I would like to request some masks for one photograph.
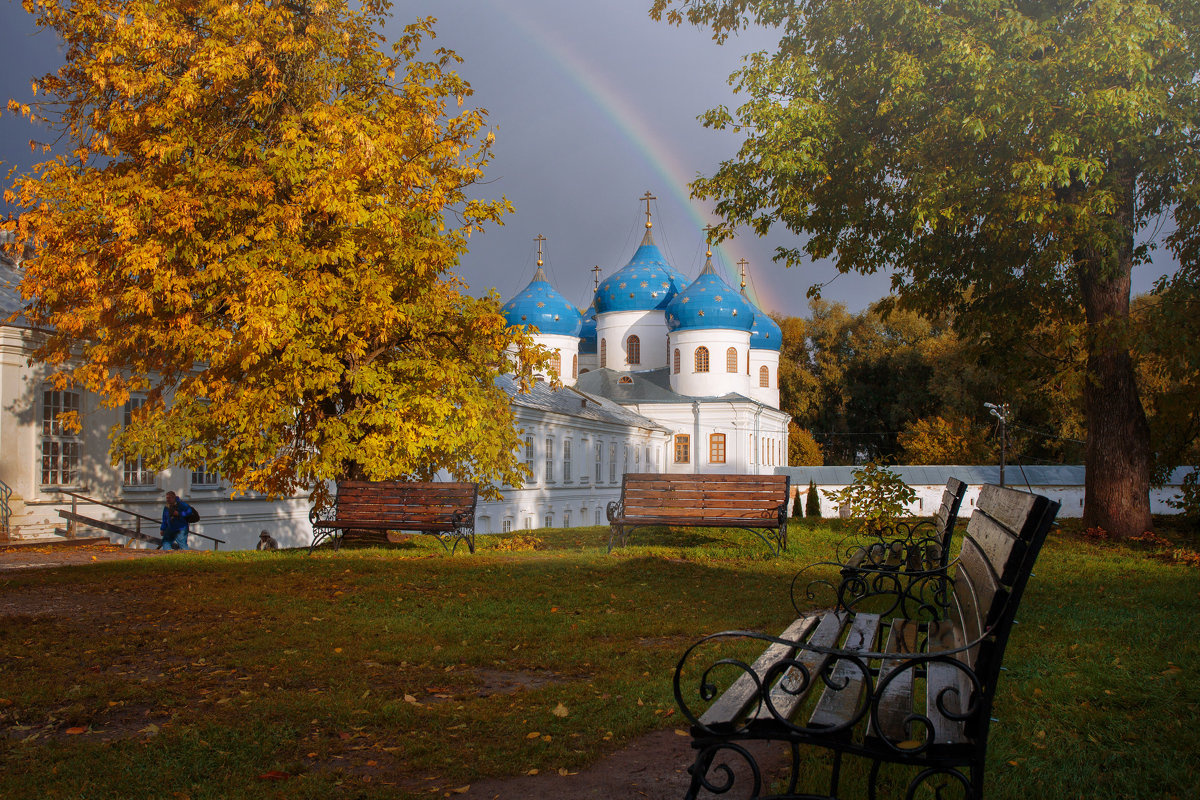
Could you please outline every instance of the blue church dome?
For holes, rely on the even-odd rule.
[[[531,283],[501,308],[509,326],[535,326],[540,333],[578,336],[582,323],[582,316],[578,309],[553,288],[540,265]]]
[[[668,331],[712,329],[751,331],[755,318],[755,308],[715,272],[710,257],[700,275],[671,301],[666,308]]]
[[[594,298],[593,301],[583,313],[583,320],[579,334],[580,340],[578,352],[582,354],[597,354],[597,339],[596,302]]]
[[[668,264],[647,229],[641,244],[627,265],[603,281],[595,297],[595,303],[598,314],[613,311],[643,311],[664,309],[686,283],[686,277]]]
[[[751,329],[751,338],[750,345],[751,349],[756,349],[780,351],[782,343],[782,332],[780,327],[765,311],[755,308],[754,324]]]

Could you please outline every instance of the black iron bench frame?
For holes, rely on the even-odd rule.
[[[750,744],[757,742],[785,742],[792,758],[785,791],[772,798],[838,797],[844,756],[858,757],[870,763],[867,795],[874,798],[883,764],[900,764],[916,774],[908,783],[906,797],[934,781],[956,784],[967,798],[981,799],[989,723],[1003,654],[1030,571],[1060,505],[1047,498],[986,485],[963,538],[962,551],[947,569],[928,570],[930,597],[898,616],[835,607],[824,611],[805,611],[779,636],[733,630],[705,637],[688,649],[679,661],[674,678],[675,701],[691,725],[692,746],[696,751],[687,798],[694,798],[702,789],[719,795],[733,790],[737,776],[747,776],[752,797],[762,797],[764,777]],[[827,793],[800,790],[800,747],[820,747],[834,754]],[[815,601],[819,590],[835,590],[838,578],[815,576],[806,595]],[[754,663],[728,649],[739,644],[751,649],[767,645]],[[703,655],[713,646],[722,648],[718,658]],[[838,572],[826,565],[825,574]]]

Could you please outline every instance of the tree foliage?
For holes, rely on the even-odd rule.
[[[118,406],[136,392],[147,402],[114,440],[114,457],[140,455],[151,465],[204,463],[238,488],[275,495],[310,486],[323,499],[323,481],[341,478],[427,478],[444,468],[457,479],[519,481],[511,410],[495,376],[512,370],[506,348],[533,362],[525,335],[506,328],[497,297],[472,298],[452,271],[471,234],[509,210],[508,203],[468,197],[489,159],[492,141],[484,111],[462,106],[471,88],[454,70],[458,56],[441,48],[422,58],[434,20],[411,23],[388,52],[379,30],[390,9],[386,0],[257,0],[237,4],[218,0],[25,0],[25,8],[64,42],[66,66],[34,82],[43,103],[19,110],[57,135],[68,148],[17,179],[8,196],[24,208],[19,232],[37,245],[21,284],[32,322],[50,331],[36,354],[56,366],[59,381],[75,381]]]
[[[793,466],[824,466],[824,458],[821,446],[816,441],[810,431],[798,425],[792,420],[789,424],[788,455],[788,465]]]
[[[906,426],[899,436],[898,441],[903,453],[902,462],[915,465],[948,464],[976,464],[989,463],[995,460],[995,453],[987,439],[988,431],[967,418],[934,416],[920,419]]]
[[[1120,535],[1137,535],[1149,527],[1150,436],[1130,357],[1129,291],[1132,268],[1148,259],[1149,246],[1137,244],[1137,234],[1173,213],[1178,230],[1186,226],[1200,180],[1200,91],[1200,7],[1191,0],[1143,0],[932,2],[925,0],[655,0],[651,14],[710,27],[719,41],[750,23],[775,27],[781,35],[777,51],[755,53],[731,80],[747,100],[736,112],[717,107],[702,118],[709,127],[737,129],[747,137],[738,156],[692,186],[696,196],[716,199],[726,233],[746,223],[762,234],[777,222],[805,238],[799,247],[781,248],[778,256],[790,264],[832,255],[840,270],[870,273],[889,266],[900,301],[925,313],[952,311],[959,329],[980,340],[1018,336],[1045,318],[1084,324],[1082,345],[1088,374],[1083,386],[1088,437],[1086,521]],[[1182,262],[1195,254],[1195,233],[1168,237],[1165,243]]]
[[[873,462],[869,462],[853,471],[853,482],[841,490],[825,492],[826,496],[843,508],[848,508],[851,517],[860,520],[863,528],[866,532],[878,534],[889,528],[899,519],[907,514],[907,505],[915,499],[916,493],[894,471]]]

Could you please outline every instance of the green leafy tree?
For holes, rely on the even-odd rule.
[[[113,406],[140,392],[147,402],[114,440],[113,458],[141,456],[151,465],[204,463],[238,488],[275,495],[310,486],[324,502],[324,481],[342,478],[428,478],[442,468],[458,479],[513,483],[521,480],[512,412],[496,377],[537,361],[524,334],[506,327],[497,297],[472,298],[452,272],[471,234],[509,210],[508,203],[467,196],[491,156],[484,111],[462,106],[472,90],[453,70],[459,58],[442,48],[422,57],[434,20],[415,21],[387,52],[380,30],[390,8],[385,0],[263,0],[244,4],[209,0],[25,0],[38,26],[62,38],[66,65],[34,82],[41,104],[17,109],[70,145],[17,180],[6,197],[24,208],[18,239],[36,242],[21,283],[31,322],[50,331],[36,353],[57,368],[57,379],[94,390]]]
[[[916,493],[893,471],[872,461],[853,471],[853,483],[837,492],[825,492],[826,496],[843,508],[848,508],[851,517],[862,520],[861,525],[866,532],[878,534],[893,526],[897,520],[907,515],[907,504],[916,498]]]
[[[651,15],[711,27],[719,41],[750,23],[775,27],[781,36],[777,51],[755,53],[731,80],[747,101],[734,113],[722,106],[704,115],[705,124],[746,134],[739,156],[692,186],[695,196],[716,199],[727,233],[740,224],[764,234],[776,222],[805,238],[799,247],[781,248],[778,256],[790,264],[832,256],[841,272],[894,269],[893,285],[902,303],[924,313],[952,311],[959,329],[976,340],[1019,336],[1045,318],[1081,324],[1086,373],[1082,391],[1087,433],[1085,522],[1125,537],[1149,530],[1150,435],[1130,355],[1130,275],[1150,254],[1137,235],[1172,213],[1177,231],[1188,228],[1200,181],[1200,92],[1200,7],[1192,0],[1114,0],[1030,2],[1011,0],[950,4],[911,0],[654,0]],[[1165,240],[1182,264],[1196,255],[1194,226]]]

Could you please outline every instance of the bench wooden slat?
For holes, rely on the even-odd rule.
[[[870,664],[864,659],[861,664],[847,658],[840,658],[834,667],[829,686],[825,687],[810,718],[810,726],[815,727],[834,727],[847,725],[859,709],[865,692],[868,674],[863,668],[870,669]],[[876,650],[881,618],[877,614],[859,613],[854,619],[841,649],[849,651],[870,652]]]
[[[964,732],[964,723],[945,716],[939,708],[939,703],[950,712],[962,712],[968,708],[971,700],[971,683],[963,671],[953,665],[932,660],[928,665],[926,679],[926,715],[934,725],[932,741],[940,745],[953,745],[964,744],[969,741]],[[929,630],[929,651],[951,650],[964,644],[964,631],[956,624],[945,622],[931,623]]]
[[[911,668],[899,672],[880,690],[877,725],[884,737],[894,743],[904,741],[910,736],[904,722],[913,712],[913,693],[915,681],[915,670]],[[917,651],[920,638],[920,624],[904,619],[894,619],[891,625],[884,653],[913,653]],[[886,678],[904,662],[896,659],[884,659],[880,665],[879,680],[881,686]],[[876,728],[868,719],[867,736],[875,736]]]
[[[769,693],[771,705],[779,716],[790,720],[803,702],[821,682],[819,676],[830,660],[830,655],[812,650],[803,650],[795,658],[805,669],[810,679],[809,685],[801,692],[789,691],[788,686],[796,687],[803,679],[801,672],[794,667],[786,671]],[[808,641],[809,644],[830,648],[835,647],[850,615],[845,612],[831,611],[823,615]],[[757,720],[772,720],[776,717],[764,703],[755,716]]]
[[[729,722],[734,725],[760,697],[755,679],[749,674],[744,673],[737,678],[717,701],[701,716],[701,723],[706,725],[721,722]],[[760,681],[769,668],[781,659],[790,657],[795,651],[795,645],[772,643],[766,650],[751,666]],[[797,618],[778,638],[801,641],[821,619],[820,613]]]

